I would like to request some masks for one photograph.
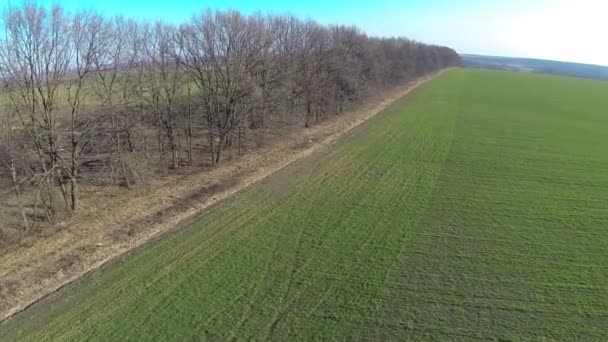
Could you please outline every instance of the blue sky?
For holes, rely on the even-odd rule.
[[[237,9],[247,13],[258,11],[277,13],[291,13],[303,17],[309,17],[326,24],[355,24],[371,35],[390,36],[403,36],[422,41],[450,46],[461,52],[508,56],[531,57],[608,65],[608,18],[608,0],[406,0],[360,0],[342,1],[320,0],[261,0],[255,1],[235,0],[55,0],[69,9],[94,8],[109,14],[123,14],[131,17],[157,19],[178,22],[189,18],[192,13],[205,8],[222,9]],[[0,0],[0,3],[18,3],[19,0]],[[53,0],[38,0],[42,4],[50,4]]]

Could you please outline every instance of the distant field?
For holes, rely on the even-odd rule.
[[[114,105],[123,106],[134,106],[138,102],[148,102],[152,105],[152,96],[149,90],[143,91],[140,99],[133,85],[127,86],[128,90],[125,92],[124,87],[127,80],[126,77],[118,76],[115,82],[112,99]],[[83,100],[82,109],[92,112],[101,108],[103,104],[102,98],[107,95],[102,92],[103,87],[96,75],[91,75],[84,83],[83,92],[81,96]],[[71,112],[70,104],[68,100],[70,96],[68,80],[65,83],[58,87],[56,95],[56,115],[61,119],[68,120]],[[191,94],[195,94],[199,93],[199,88],[193,81],[178,87],[177,96],[181,96],[185,97],[187,94],[187,87],[191,86]],[[0,91],[0,108],[11,104],[11,93],[6,93]],[[75,90],[76,85],[72,85],[72,97]],[[19,100],[19,93],[12,93]]]
[[[545,74],[561,75],[601,80],[608,80],[608,66],[604,66],[587,64],[535,59],[473,55],[463,54],[461,56],[463,65],[469,67],[500,70],[506,70],[521,71]]]
[[[490,71],[455,70],[422,87],[331,147],[300,161],[207,212],[191,226],[155,242],[0,324],[0,341],[110,340],[269,339],[287,341],[296,339],[531,340],[608,340],[608,82]]]

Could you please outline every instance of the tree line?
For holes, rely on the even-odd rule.
[[[60,5],[47,8],[25,1],[22,5],[6,7],[2,19],[4,32],[0,37],[0,161],[4,167],[1,173],[6,194],[11,193],[20,212],[23,227],[27,228],[39,221],[54,221],[59,210],[74,211],[79,209],[79,188],[82,183],[129,187],[150,177],[189,165],[205,166],[217,164],[244,150],[261,146],[268,137],[288,127],[309,127],[334,114],[340,114],[359,105],[374,94],[460,62],[458,54],[450,48],[425,44],[404,38],[371,38],[356,27],[323,25],[288,15],[244,15],[236,11],[202,11],[181,24],[132,20],[121,16],[107,17],[94,11],[67,12]]]

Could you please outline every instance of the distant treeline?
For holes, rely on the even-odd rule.
[[[69,13],[59,6],[45,8],[30,2],[17,6],[8,6],[4,12],[0,45],[1,117],[0,152],[5,188],[9,189],[24,228],[40,220],[53,221],[60,210],[77,210],[79,206],[79,185],[84,182],[128,187],[149,177],[188,165],[215,165],[235,153],[261,145],[265,138],[282,128],[298,125],[308,127],[331,115],[347,111],[376,93],[460,62],[458,54],[450,48],[427,45],[404,38],[371,38],[355,27],[328,26],[286,15],[244,15],[236,11],[202,11],[180,25],[163,22],[142,22],[120,17],[107,17],[92,11]]]

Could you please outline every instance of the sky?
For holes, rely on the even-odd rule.
[[[423,42],[449,46],[461,53],[468,53],[514,57],[526,57],[595,64],[608,65],[608,0],[394,0],[360,0],[342,1],[320,0],[98,0],[38,0],[39,4],[47,5],[53,2],[59,3],[70,10],[93,8],[109,15],[118,14],[137,18],[160,19],[178,23],[189,19],[192,14],[205,8],[220,9],[236,9],[246,13],[258,12],[282,14],[289,13],[305,18],[312,18],[323,24],[339,24],[356,25],[372,36],[403,36]],[[0,0],[0,4],[19,3],[19,0]]]

